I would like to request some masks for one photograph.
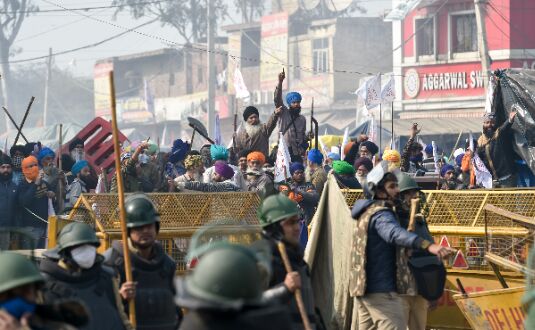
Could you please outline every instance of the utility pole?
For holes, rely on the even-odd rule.
[[[52,61],[52,48],[49,48],[49,54],[47,62],[47,74],[45,84],[44,101],[43,122],[43,127],[46,127],[47,123],[48,107],[49,92],[50,86]]]
[[[208,24],[207,35],[207,50],[208,82],[207,80],[208,88],[208,118],[207,129],[209,135],[214,133],[215,121],[215,82],[216,78],[215,65],[214,44],[215,32],[215,24],[214,15],[213,0],[207,0],[207,20]]]
[[[485,21],[486,6],[487,0],[474,0],[476,21],[477,26],[478,46],[482,67],[482,73],[485,90],[488,86],[489,79],[490,75],[491,61],[488,51],[487,38],[486,30]]]

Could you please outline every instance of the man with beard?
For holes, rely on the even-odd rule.
[[[516,109],[512,109],[507,120],[500,127],[496,128],[496,118],[494,113],[485,113],[483,125],[483,132],[478,141],[477,153],[489,171],[491,172],[495,186],[505,188],[516,187],[517,179],[514,171],[515,167],[511,139],[511,128],[517,113]]]
[[[233,184],[241,190],[246,190],[246,184],[245,179],[237,167],[233,165],[228,163],[229,152],[227,148],[221,145],[216,145],[214,144],[210,146],[210,155],[212,162],[218,162],[222,162],[226,164],[231,167],[234,173],[232,179]],[[203,183],[212,183],[213,181],[215,169],[215,163],[214,166],[208,167],[203,174]]]
[[[308,147],[308,139],[306,136],[306,118],[300,114],[301,110],[300,102],[303,100],[300,94],[296,92],[291,92],[286,95],[287,108],[284,104],[282,97],[282,84],[285,78],[285,74],[283,70],[278,77],[278,84],[275,90],[274,97],[275,107],[278,108],[282,107],[281,113],[279,115],[279,132],[282,132],[291,157],[292,162],[302,162],[305,152]]]
[[[12,161],[12,180],[17,186],[20,184],[24,177],[22,173],[22,167],[21,169],[22,161],[25,156],[24,151],[25,153],[25,149],[23,145],[15,145],[10,148],[10,154]]]
[[[395,250],[399,247],[404,247],[419,251],[427,251],[442,258],[446,258],[451,254],[452,250],[436,244],[402,228],[396,216],[394,208],[399,196],[398,181],[396,175],[388,171],[388,164],[383,161],[376,166],[368,175],[368,192],[372,198],[367,200],[358,200],[352,208],[352,217],[358,221],[354,235],[355,239],[351,248],[350,293],[352,297],[356,297],[358,312],[359,329],[382,329],[407,330],[408,321],[403,308],[403,302],[398,294],[397,282],[401,281],[396,271],[397,258]]]
[[[85,183],[86,178],[90,175],[89,165],[86,160],[79,160],[72,166],[71,171],[72,174],[75,178],[72,183],[68,186],[67,190],[65,206],[68,207],[73,207],[81,194],[83,193],[87,193],[86,182]]]
[[[41,172],[44,174],[43,179],[49,185],[49,189],[55,193],[55,198],[63,198],[66,196],[59,196],[59,181],[64,179],[64,174],[60,175],[60,172],[54,163],[55,155],[54,151],[47,147],[43,147],[39,152],[37,157],[39,164],[41,168]],[[56,209],[56,199],[53,198],[54,205]]]
[[[264,171],[263,167],[266,161],[266,157],[261,151],[255,151],[248,154],[247,159],[247,178],[246,176],[247,184],[247,191],[256,192],[261,194],[265,197],[270,195],[274,193],[274,186],[273,181]]]
[[[242,149],[256,150],[262,152],[267,157],[269,154],[269,138],[276,126],[280,114],[283,108],[278,107],[271,115],[267,122],[263,124],[260,122],[258,109],[253,106],[247,106],[243,113],[244,123],[238,131],[236,137],[236,147],[238,154]]]
[[[362,187],[366,184],[366,177],[369,172],[373,169],[373,164],[371,160],[362,156],[355,161],[354,166],[353,166],[356,171],[356,175],[355,176]]]
[[[446,164],[441,168],[440,173],[441,178],[440,183],[440,190],[457,190],[462,188],[462,183],[458,182],[457,177],[454,166],[450,165],[451,164]]]
[[[134,282],[126,282],[124,262],[124,250],[120,241],[114,241],[111,248],[104,253],[106,265],[113,267],[119,275],[120,283],[120,288],[119,292],[125,302],[125,309],[129,308],[126,300],[135,299],[137,325],[136,329],[151,330],[173,330],[177,328],[181,315],[181,310],[175,306],[174,301],[175,288],[173,283],[176,269],[176,264],[165,252],[162,246],[156,240],[160,227],[160,217],[152,201],[145,194],[135,194],[128,197],[125,202],[126,217],[128,233],[128,243],[132,266],[132,271]]]
[[[0,155],[0,250],[4,250],[8,249],[10,241],[10,235],[8,231],[4,232],[3,230],[14,225],[18,190],[16,185],[12,180],[12,165],[10,157],[4,154]]]
[[[186,190],[190,190],[206,192],[232,192],[241,191],[240,187],[237,187],[233,180],[234,174],[234,170],[224,161],[219,160],[215,162],[211,172],[211,178],[209,183],[205,182],[194,182],[190,181],[186,182],[175,182],[176,188],[180,191]]]
[[[379,147],[374,143],[370,141],[367,140],[360,143],[359,150],[360,157],[365,157],[371,160],[372,160],[374,156],[378,153],[379,149]]]

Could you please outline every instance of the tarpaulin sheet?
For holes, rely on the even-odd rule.
[[[513,148],[517,155],[525,161],[533,173],[535,173],[535,71],[523,69],[508,69],[501,71],[496,71],[494,74],[497,81],[493,99],[492,110],[497,116],[497,125],[499,125],[508,119],[509,114],[514,107],[518,112],[512,127],[513,131]]]
[[[353,227],[356,223],[352,218],[344,197],[333,175],[330,173],[314,217],[311,223],[311,229],[308,243],[305,252],[305,260],[309,264],[316,305],[319,309],[328,329],[351,329],[353,303],[349,295],[350,257]]]

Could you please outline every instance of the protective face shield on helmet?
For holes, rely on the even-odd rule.
[[[366,185],[363,185],[365,195],[369,198],[373,198],[375,195],[378,186],[381,181],[387,173],[391,173],[398,177],[402,174],[399,168],[389,168],[389,162],[385,161],[382,161],[374,167],[368,174],[366,177]]]
[[[96,257],[96,247],[92,245],[88,245],[86,244],[73,248],[70,252],[73,259],[76,263],[79,266],[83,269],[89,269],[94,265]]]

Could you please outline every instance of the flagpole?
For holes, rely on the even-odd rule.
[[[391,102],[391,134],[393,143],[391,144],[395,145],[394,136],[394,102]],[[395,149],[393,146],[392,149]]]

